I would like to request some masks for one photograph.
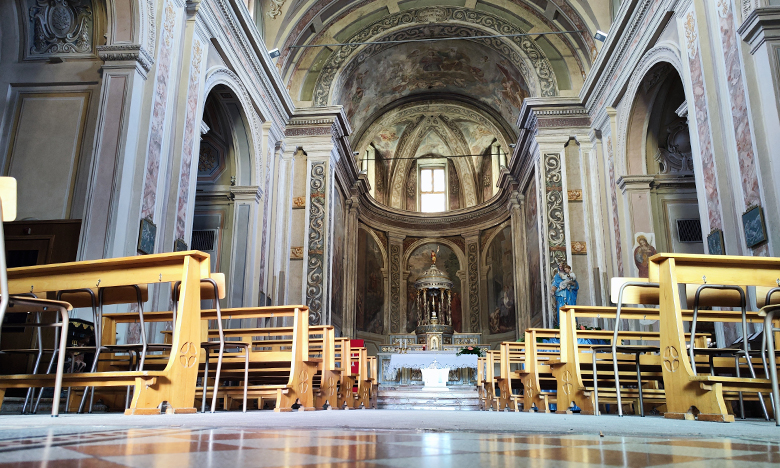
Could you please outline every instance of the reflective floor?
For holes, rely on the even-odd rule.
[[[194,466],[227,468],[238,467],[470,467],[494,466],[519,467],[575,467],[598,466],[655,467],[757,467],[780,462],[780,443],[749,442],[724,438],[697,438],[629,437],[565,434],[533,434],[470,432],[431,432],[404,430],[271,430],[240,428],[196,429],[144,427],[146,428],[71,432],[61,431],[33,437],[0,439],[0,468],[15,467],[101,468],[130,467],[144,468]]]

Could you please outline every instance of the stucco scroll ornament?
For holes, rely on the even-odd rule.
[[[30,7],[30,24],[32,32],[32,45],[29,52],[33,55],[43,55],[63,53],[90,53],[92,49],[92,37],[93,15],[90,0],[35,0],[35,6]]]
[[[698,34],[696,30],[696,19],[693,11],[690,11],[686,16],[684,26],[686,38],[686,42],[689,56],[691,58],[695,57],[697,52],[698,46]]]
[[[285,0],[270,0],[271,7],[268,13],[269,17],[274,19],[280,15],[282,11],[282,7],[284,6]]]
[[[655,160],[659,165],[659,170],[661,174],[677,173],[693,173],[692,150],[688,126],[685,121],[679,121],[668,127],[667,148],[659,148],[655,156]]]

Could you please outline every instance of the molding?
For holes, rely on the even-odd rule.
[[[780,39],[780,7],[765,7],[755,9],[747,16],[737,31],[744,41],[750,45],[750,54],[754,55],[757,50],[767,41],[774,41]]]
[[[135,61],[142,68],[145,76],[151,70],[154,60],[151,54],[140,44],[117,44],[113,45],[105,45],[96,47],[99,58],[105,62],[124,61]]]
[[[630,191],[636,191],[649,190],[655,179],[655,175],[625,175],[617,179],[617,185],[624,194]]]

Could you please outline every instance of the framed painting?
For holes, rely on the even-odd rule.
[[[710,255],[725,255],[724,243],[723,238],[723,234],[722,230],[718,229],[713,229],[707,238],[708,251]]]
[[[753,206],[746,211],[742,216],[742,220],[746,243],[748,248],[756,247],[767,240],[766,227],[762,208],[759,206]]]
[[[139,234],[137,249],[139,253],[146,254],[152,254],[154,251],[157,227],[153,222],[151,218],[148,217],[141,220]]]
[[[186,251],[188,250],[188,246],[186,242],[181,238],[175,239],[173,251],[176,252]]]

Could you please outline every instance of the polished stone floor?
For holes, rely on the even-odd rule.
[[[263,412],[135,417],[116,415],[64,415],[56,419],[44,416],[0,416],[0,468],[17,467],[107,468],[122,467],[146,468],[195,466],[224,468],[241,467],[480,467],[484,466],[549,467],[621,466],[632,467],[757,467],[780,462],[780,428],[766,421],[739,421],[729,424],[630,417],[476,412],[366,411],[328,411],[286,414]]]

